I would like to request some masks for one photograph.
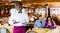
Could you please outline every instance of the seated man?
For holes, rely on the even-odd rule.
[[[40,15],[38,20],[36,20],[34,26],[40,28],[44,28],[45,26],[44,20],[42,19],[42,15]]]

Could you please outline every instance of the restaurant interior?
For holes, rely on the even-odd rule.
[[[23,11],[24,13],[27,13],[30,18],[29,18],[29,23],[28,23],[26,28],[27,28],[27,33],[31,33],[32,32],[32,33],[51,33],[52,32],[52,33],[60,33],[60,0],[0,0],[0,24],[2,23],[2,24],[5,24],[6,23],[8,24],[8,21],[10,16],[10,9],[14,8],[14,4],[10,2],[13,2],[13,1],[19,1],[19,2],[22,2],[23,5]],[[48,29],[47,28],[34,28],[34,23],[38,19],[39,15],[42,15],[43,18],[45,19],[48,16],[48,13],[50,13],[51,17],[55,19],[54,21],[56,21],[55,23],[56,23],[57,27],[56,29],[59,29],[59,32],[58,32],[58,30]],[[8,30],[7,33],[13,33],[13,26],[2,26],[0,25],[0,28],[4,27],[3,28],[7,28]],[[34,17],[32,18],[32,16]],[[53,31],[53,32],[52,31]]]

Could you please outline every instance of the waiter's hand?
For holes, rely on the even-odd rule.
[[[14,24],[18,23],[20,22],[14,22]]]

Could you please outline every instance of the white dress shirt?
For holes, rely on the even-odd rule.
[[[13,9],[10,10],[11,15],[9,21],[8,21],[10,25],[17,26],[26,26],[26,24],[24,23],[29,22],[29,19],[27,14],[22,12],[23,13],[19,13],[18,14],[19,10]],[[19,23],[14,24],[12,23],[17,22]]]

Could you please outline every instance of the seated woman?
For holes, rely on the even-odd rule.
[[[42,15],[40,15],[38,20],[36,20],[34,26],[40,28],[44,28],[45,26],[45,22],[42,17]]]
[[[56,28],[56,25],[54,21],[53,22],[51,17],[47,17],[45,25],[46,28]]]

